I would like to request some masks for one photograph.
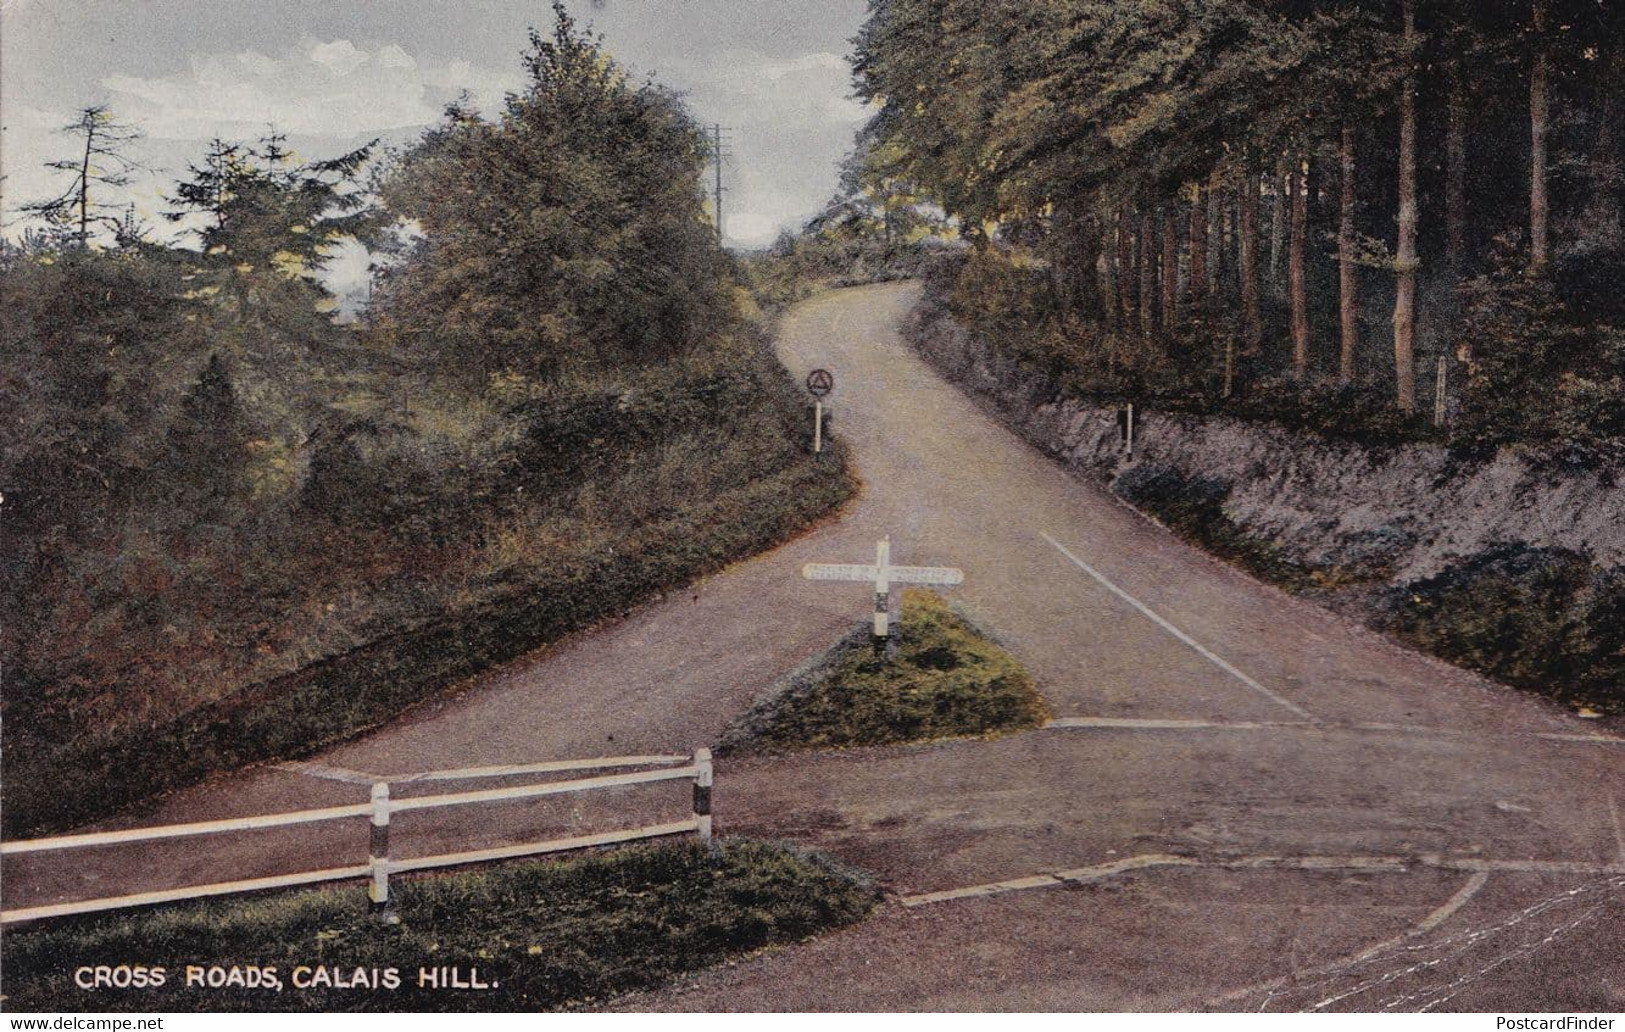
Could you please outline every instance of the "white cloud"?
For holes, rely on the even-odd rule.
[[[157,78],[115,74],[102,80],[111,107],[155,138],[201,140],[215,136],[234,137],[252,135],[271,125],[291,134],[348,136],[428,123],[437,120],[446,101],[466,87],[484,107],[493,108],[507,90],[519,85],[519,73],[475,67],[463,61],[428,68],[396,43],[365,50],[348,39],[322,40],[307,37],[275,57],[253,50],[232,54],[193,55],[188,71]]]
[[[360,51],[348,40],[335,40],[324,44],[307,39],[305,44],[311,60],[330,69],[338,76],[345,76],[367,62],[370,56]]]

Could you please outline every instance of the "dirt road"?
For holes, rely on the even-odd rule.
[[[604,629],[496,672],[455,700],[426,708],[301,770],[262,768],[181,793],[122,823],[143,824],[361,801],[366,787],[320,775],[347,769],[375,774],[640,751],[683,751],[709,742],[770,683],[865,615],[867,587],[801,581],[803,561],[863,562],[886,534],[896,563],[961,566],[967,580],[951,593],[1029,665],[1059,718],[1054,727],[1009,738],[727,762],[718,766],[717,829],[806,843],[873,872],[892,896],[875,921],[843,933],[706,974],[690,984],[624,1002],[632,1008],[771,1009],[1625,1009],[1625,745],[1545,704],[1411,653],[1205,557],[1019,442],[909,353],[896,332],[914,288],[892,285],[828,294],[788,318],[779,351],[794,373],[830,368],[835,433],[850,446],[866,489],[840,520]],[[7,906],[293,869],[326,852],[354,863],[354,828],[238,837],[180,857],[104,849],[78,865],[7,862]],[[414,853],[524,833],[527,816],[493,825],[489,815],[418,823],[402,832]]]

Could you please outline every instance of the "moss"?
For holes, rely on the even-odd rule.
[[[799,749],[884,744],[1004,733],[1042,725],[1051,716],[1030,675],[1015,658],[956,613],[937,594],[919,588],[904,591],[900,640],[893,656],[875,654],[867,627],[857,628],[823,656],[791,676],[723,737],[722,751],[782,752]]]
[[[68,919],[8,931],[3,941],[6,1005],[13,1011],[176,1011],[209,1010],[478,1011],[554,1009],[582,1005],[630,990],[652,988],[681,975],[763,947],[791,942],[862,920],[878,898],[868,880],[816,855],[758,841],[726,841],[715,855],[699,845],[677,844],[627,848],[575,859],[515,863],[476,873],[400,881],[396,893],[400,925],[382,925],[370,915],[366,894],[355,886],[165,906],[150,910]],[[137,964],[166,968],[166,984],[159,989],[82,991],[72,981],[78,966]],[[283,990],[185,987],[187,965],[275,967]],[[356,969],[398,969],[399,988],[294,988],[289,982],[299,965],[338,967],[348,979]],[[418,969],[455,966],[492,986],[484,990],[419,988]]]

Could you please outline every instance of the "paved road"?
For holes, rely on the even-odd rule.
[[[465,693],[319,759],[325,769],[392,773],[706,745],[775,678],[836,637],[868,607],[864,585],[805,584],[796,573],[805,561],[866,561],[878,536],[890,534],[895,562],[963,567],[967,582],[953,594],[1027,662],[1060,719],[1053,728],[1000,739],[723,762],[718,771],[718,829],[806,843],[874,872],[891,900],[868,925],[705,974],[690,984],[623,1002],[631,1008],[866,1009],[1625,1009],[1625,747],[1552,707],[1419,656],[1210,560],[1018,441],[908,352],[895,331],[915,292],[897,284],[829,294],[797,309],[786,322],[779,351],[792,370],[833,369],[835,432],[851,446],[866,489],[837,521],[615,624],[492,673]],[[335,826],[319,833],[248,835],[175,860],[108,850],[79,866],[7,863],[7,905],[291,869],[321,855],[351,863],[365,830]],[[124,824],[193,819],[361,800],[361,785],[268,767],[182,792]],[[595,810],[559,806],[515,808],[512,821],[420,819],[397,831],[410,852],[451,849],[600,818]]]

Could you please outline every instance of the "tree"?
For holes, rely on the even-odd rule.
[[[1405,413],[1416,411],[1415,354],[1417,271],[1419,263],[1417,248],[1418,209],[1417,190],[1417,122],[1416,97],[1418,86],[1414,55],[1419,44],[1416,28],[1415,0],[1403,0],[1403,30],[1406,47],[1412,54],[1410,67],[1401,85],[1398,187],[1398,244],[1395,261],[1397,286],[1393,318],[1393,339],[1397,405]]]
[[[81,249],[90,246],[92,227],[103,229],[118,238],[126,220],[124,209],[100,197],[100,188],[121,188],[130,184],[132,172],[140,166],[126,154],[129,145],[143,137],[133,126],[117,121],[105,105],[93,105],[79,110],[74,121],[59,129],[63,133],[79,139],[74,158],[47,162],[47,167],[70,175],[69,186],[54,198],[22,204],[20,210],[57,227],[73,227],[73,241]]]
[[[707,219],[701,178],[710,150],[704,135],[673,94],[652,84],[637,85],[556,2],[554,30],[545,36],[533,30],[525,61],[529,85],[510,97],[501,118],[490,123],[457,106],[392,166],[379,187],[389,213],[422,229],[403,261],[385,273],[376,294],[375,314],[380,330],[402,341],[430,341],[447,365],[479,376],[506,369],[550,377],[567,363],[657,360],[682,353],[710,335],[733,311],[726,262]]]
[[[1531,0],[1531,32],[1533,43],[1530,77],[1530,255],[1532,268],[1538,272],[1545,270],[1550,261],[1550,205],[1547,180],[1548,164],[1548,137],[1551,107],[1549,62],[1545,37],[1547,30],[1547,0]]]

